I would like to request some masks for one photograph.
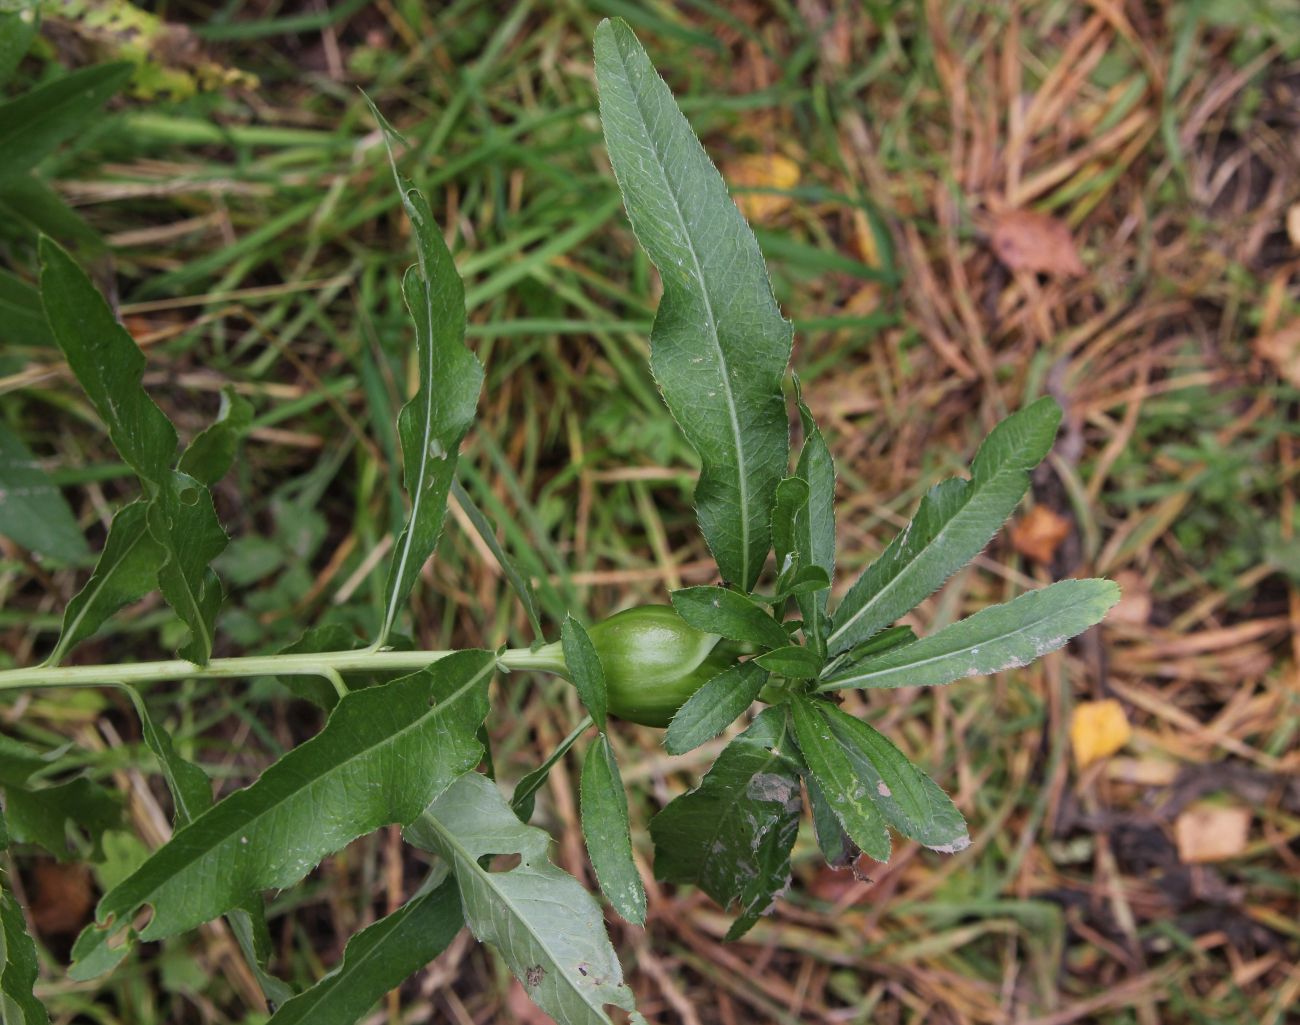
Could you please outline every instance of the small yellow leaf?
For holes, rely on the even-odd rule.
[[[724,177],[732,189],[792,189],[799,184],[801,173],[799,164],[781,153],[746,155],[728,163],[724,169]],[[735,196],[737,204],[748,221],[762,224],[772,222],[791,205],[791,196],[766,192],[742,192]]]
[[[1122,706],[1114,698],[1098,701],[1084,702],[1076,706],[1072,715],[1070,730],[1071,741],[1077,767],[1081,769],[1120,750],[1131,736],[1131,729]]]
[[[1184,863],[1204,863],[1224,860],[1241,854],[1247,847],[1250,822],[1252,815],[1249,808],[1204,804],[1200,804],[1187,809],[1180,814],[1175,823],[1175,836],[1180,860]]]

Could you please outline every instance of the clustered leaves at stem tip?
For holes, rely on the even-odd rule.
[[[349,1023],[443,950],[463,925],[495,948],[532,998],[561,1025],[609,1025],[608,1005],[638,1016],[594,897],[547,859],[549,836],[527,822],[549,769],[591,730],[579,782],[582,829],[599,888],[620,916],[640,925],[647,915],[611,718],[664,727],[667,751],[682,754],[720,736],[758,700],[768,705],[725,746],[697,787],[669,802],[650,823],[658,879],[698,886],[737,915],[727,938],[739,939],[786,888],[806,791],[817,841],[831,865],[890,857],[891,830],[936,851],[955,853],[971,842],[957,806],[883,734],[838,706],[836,690],[937,685],[1026,664],[1099,621],[1118,596],[1110,581],[1069,579],[998,604],[920,638],[899,621],[978,554],[1010,515],[1054,441],[1061,412],[1050,398],[1033,402],[998,425],[978,449],[969,473],[930,488],[907,526],[831,607],[836,566],[835,469],[829,447],[794,379],[802,446],[791,454],[786,383],[793,329],[780,313],[757,242],[665,84],[627,24],[611,19],[596,29],[595,58],[600,114],[611,162],[634,234],[660,272],[664,290],[650,338],[652,372],[669,410],[700,457],[697,519],[724,583],[676,590],[669,605],[634,608],[588,628],[571,614],[546,646],[532,587],[458,477],[457,453],[473,419],[484,371],[465,343],[465,289],[424,196],[396,170],[396,134],[373,106],[418,255],[400,288],[416,330],[416,385],[397,422],[409,510],[399,517],[375,635],[368,642],[334,623],[314,628],[280,657],[250,659],[331,712],[321,733],[286,754],[248,786],[213,804],[207,774],[181,756],[130,679],[100,678],[126,692],[174,800],[175,835],[106,893],[74,949],[73,978],[93,978],[128,957],[134,940],[162,939],[225,915],[272,1007],[271,1025]],[[80,681],[59,663],[123,607],[157,588],[187,629],[179,675],[237,673],[212,655],[223,591],[211,564],[228,543],[209,491],[231,465],[253,409],[231,390],[215,422],[178,453],[179,434],[143,388],[144,356],[79,265],[58,243],[40,239],[40,306],[25,329],[49,332],[140,484],[140,497],[117,512],[89,581],[66,608],[59,638],[42,668],[0,675],[0,689]],[[435,869],[403,907],[352,937],[337,968],[299,994],[269,972],[263,891],[291,886],[356,837],[386,824],[401,824],[406,841],[436,856]],[[382,657],[405,643],[396,630],[422,566],[435,552],[451,495],[496,557],[539,639],[533,650],[408,653],[417,670],[391,680]],[[588,714],[506,801],[492,774],[486,722],[492,676],[513,666],[565,674]],[[113,796],[83,778],[52,786],[35,783],[41,753],[0,737],[1,840],[43,844],[62,857],[70,821],[91,849],[121,817]],[[0,173],[23,173],[80,123],[87,98],[97,105],[125,76],[113,66],[77,73],[0,107]],[[6,1020],[44,1021],[32,992],[37,960],[14,899],[0,891],[1,987]],[[0,431],[0,456],[22,462],[23,443]],[[493,872],[491,856],[517,854],[515,868]]]

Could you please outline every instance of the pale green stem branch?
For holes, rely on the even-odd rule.
[[[112,665],[70,666],[40,666],[0,671],[0,691],[42,687],[66,687],[158,682],[178,679],[239,678],[280,675],[319,676],[334,681],[338,674],[357,671],[415,671],[451,655],[454,651],[373,651],[364,650],[270,655],[212,659],[204,667],[182,659]],[[562,656],[544,649],[536,651],[524,648],[506,650],[498,657],[498,666],[502,671],[521,670],[564,672]]]

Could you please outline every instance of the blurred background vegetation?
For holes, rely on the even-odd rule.
[[[325,621],[367,629],[378,619],[386,551],[402,509],[393,419],[409,388],[413,349],[398,284],[412,250],[362,87],[411,142],[402,167],[430,197],[466,278],[471,340],[488,371],[478,422],[462,455],[462,481],[532,577],[550,628],[567,607],[592,618],[714,576],[690,509],[695,461],[658,399],[644,357],[659,284],[626,226],[596,121],[589,39],[601,15],[630,19],[756,228],[780,302],[798,330],[793,364],[840,463],[841,588],[881,549],[931,483],[965,465],[978,439],[1004,413],[1045,392],[1065,407],[1065,429],[1027,504],[981,559],[918,611],[923,630],[1057,576],[1110,574],[1124,585],[1125,599],[1106,626],[1034,667],[939,690],[851,697],[949,790],[972,823],[974,848],[952,859],[902,845],[888,867],[832,873],[801,838],[792,891],[741,945],[722,946],[725,918],[700,894],[652,887],[647,929],[611,926],[645,1014],[656,1022],[1282,1023],[1300,1002],[1300,514],[1300,14],[1289,0],[922,2],[823,0],[657,3],[184,0],[166,4],[49,0],[30,39],[19,0],[2,2],[8,98],[100,61],[132,61],[132,79],[29,175],[0,179],[0,471],[32,460],[55,486],[25,536],[11,497],[0,549],[0,665],[36,662],[53,642],[62,607],[84,580],[111,515],[136,489],[31,308],[36,230],[53,233],[91,267],[149,357],[146,385],[183,432],[203,429],[229,385],[255,404],[255,424],[234,473],[213,490],[233,541],[219,565],[229,590],[217,653],[271,652]],[[6,734],[55,751],[50,771],[121,791],[121,808],[73,836],[101,856],[89,872],[23,847],[6,856],[46,960],[41,992],[58,1022],[257,1022],[256,988],[224,927],[147,948],[100,985],[67,982],[60,967],[98,892],[167,835],[166,794],[125,698],[89,691],[27,696],[0,709]],[[335,963],[349,934],[400,904],[420,872],[393,829],[361,840],[271,907],[277,973],[303,985]],[[149,704],[227,793],[320,727],[320,713],[267,680],[156,687]],[[457,510],[416,595],[412,633],[426,647],[524,643],[528,626],[490,554]],[[543,1022],[493,955],[462,938],[376,1012],[374,1022]],[[537,763],[580,715],[565,684],[515,675],[500,681],[490,725],[498,774],[511,782]],[[647,820],[670,796],[695,783],[721,743],[669,759],[655,731],[619,728],[639,855],[650,878]],[[85,663],[166,656],[179,631],[164,605],[149,599],[77,651]],[[571,768],[559,765],[538,806],[569,872],[585,873]]]

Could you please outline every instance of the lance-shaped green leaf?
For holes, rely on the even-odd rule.
[[[633,995],[623,983],[621,968],[605,930],[600,905],[577,881],[546,860],[551,838],[542,830],[521,824],[494,783],[478,773],[461,776],[405,833],[413,844],[437,853],[450,865],[458,883],[466,922],[479,940],[494,945],[533,1001],[561,1025],[611,1025],[605,1007],[610,1004],[628,1011],[633,1022],[644,1024],[644,1019],[634,1011]],[[498,854],[519,854],[521,862],[512,870],[492,872],[480,864],[481,857]]]
[[[1029,664],[1102,620],[1119,598],[1119,587],[1111,581],[1101,579],[1066,580],[1024,594],[1004,604],[988,607],[927,637],[894,648],[857,664],[836,670],[820,687],[822,691],[849,687],[878,688],[943,685],[970,676],[985,675]]]
[[[779,482],[775,493],[772,516],[772,539],[778,578],[777,591],[781,589],[783,582],[799,568],[798,554],[796,547],[795,524],[800,510],[806,507],[809,497],[809,490],[807,482],[798,477],[788,477]]]
[[[107,428],[116,450],[144,482],[159,487],[170,471],[178,441],[174,427],[141,386],[146,359],[131,336],[119,322],[89,278],[63,248],[46,236],[40,240],[41,275],[40,287],[47,320],[64,357]]]
[[[664,740],[665,749],[672,754],[683,754],[712,739],[738,718],[757,698],[767,681],[768,673],[754,660],[731,666],[708,681],[680,707],[668,726]]]
[[[607,718],[607,694],[605,678],[599,655],[585,628],[571,616],[567,616],[561,628],[562,649],[569,677],[573,683],[584,706],[590,714],[598,729],[605,731]]]
[[[521,821],[527,823],[531,817],[535,808],[535,797],[537,792],[546,781],[552,769],[571,748],[576,741],[593,725],[593,718],[589,714],[582,719],[537,768],[527,774],[519,780],[511,797],[511,808]]]
[[[69,73],[28,91],[0,106],[0,179],[26,171],[34,166],[61,142],[74,135],[100,116],[99,109],[128,79],[133,69],[131,64],[123,62],[94,66]]]
[[[195,437],[182,455],[178,467],[181,472],[188,474],[205,485],[212,485],[226,475],[235,459],[239,444],[251,425],[253,414],[253,406],[235,391],[231,385],[223,389],[217,418],[212,424]]]
[[[5,786],[5,814],[11,839],[17,842],[28,842],[40,845],[62,862],[80,856],[68,843],[68,827],[72,826],[82,841],[91,847],[90,860],[102,860],[102,838],[106,831],[118,827],[121,822],[121,804],[117,795],[86,778],[80,777],[64,783],[47,786]]]
[[[79,562],[88,559],[89,550],[75,517],[59,489],[53,484],[22,440],[5,426],[0,423],[0,533],[33,553],[65,562]]]
[[[837,609],[827,645],[831,653],[840,653],[866,640],[908,612],[980,552],[1013,511],[1028,487],[1030,471],[1046,456],[1054,440],[1061,413],[1053,399],[1043,398],[1004,420],[987,436],[973,460],[970,480],[952,478],[936,486],[924,497],[914,518],[855,583]]]
[[[804,780],[808,795],[815,836],[818,846],[830,867],[837,870],[847,868],[853,864],[860,851],[848,836],[817,781],[810,773]]]
[[[580,785],[580,805],[582,830],[591,863],[602,891],[615,909],[625,920],[639,925],[645,922],[646,894],[633,858],[629,827],[627,799],[613,750],[607,735],[601,733],[589,747],[584,760]]]
[[[396,543],[385,589],[385,612],[377,643],[384,644],[408,598],[423,564],[434,553],[443,525],[448,494],[454,476],[460,443],[473,422],[484,371],[477,359],[464,344],[466,315],[463,283],[424,196],[399,175],[392,149],[396,134],[371,103],[371,111],[383,130],[394,178],[416,242],[417,263],[403,278],[403,295],[415,325],[418,385],[416,393],[398,415],[398,433],[402,450],[405,484],[411,507],[407,522]]]
[[[150,534],[163,548],[167,556],[158,570],[158,583],[163,596],[190,630],[189,640],[177,650],[180,656],[201,665],[206,663],[212,651],[214,622],[223,598],[222,585],[209,564],[227,547],[228,539],[219,522],[210,492],[198,480],[178,471],[169,471],[148,506],[147,521]]]
[[[828,618],[826,612],[831,582],[834,577],[836,532],[834,510],[835,486],[835,471],[832,457],[825,439],[800,395],[797,401],[805,437],[797,465],[797,475],[807,483],[809,499],[796,517],[794,526],[795,546],[801,564],[805,571],[817,566],[826,572],[826,587],[797,593],[796,597],[804,622],[804,633],[812,649],[825,651]]]
[[[885,818],[869,794],[866,781],[860,778],[848,756],[833,735],[822,713],[822,708],[827,702],[796,694],[790,703],[795,736],[808,770],[853,843],[870,857],[882,863],[888,861],[891,845]]]
[[[138,600],[157,586],[158,571],[166,556],[163,549],[147,530],[146,502],[136,501],[120,509],[113,518],[104,547],[89,581],[65,608],[59,639],[46,664],[53,666],[58,664],[66,653],[79,642],[94,634],[107,618],[123,607]]]
[[[7,84],[23,58],[36,34],[39,22],[39,8],[36,0],[17,0],[6,4],[0,11],[0,86]]]
[[[815,651],[808,647],[797,645],[791,645],[758,655],[753,661],[773,674],[795,680],[814,679],[820,672],[825,660]]]
[[[797,834],[801,808],[800,773],[803,768],[782,707],[764,709],[749,728],[726,747],[697,789],[675,799],[652,820],[650,827],[655,846],[655,872],[658,879],[674,883],[694,883],[725,908],[737,907],[739,916],[726,936],[729,941],[741,937],[769,908],[790,878],[790,852]]]
[[[0,271],[0,341],[10,345],[41,346],[54,345],[54,340],[49,328],[40,299],[40,292],[24,281],[4,271]]]
[[[517,563],[506,552],[496,535],[496,528],[489,517],[481,510],[457,479],[452,481],[452,493],[476,532],[488,547],[500,567],[503,574],[523,606],[536,639],[542,639],[543,633],[538,614],[535,594],[531,583],[519,569]]]
[[[789,642],[789,637],[783,626],[751,598],[726,588],[711,586],[698,586],[677,590],[670,595],[672,604],[683,620],[696,629],[733,640],[753,643],[766,648],[785,647]]]
[[[352,693],[341,701],[320,734],[285,755],[250,786],[232,794],[178,832],[134,873],[104,896],[96,913],[101,924],[88,927],[74,947],[74,971],[80,978],[103,966],[103,949],[115,923],[129,922],[142,906],[152,906],[154,914],[139,938],[149,940],[176,934],[240,906],[248,893],[293,885],[327,856],[361,835],[389,823],[408,823],[456,778],[475,766],[483,752],[474,735],[487,713],[487,687],[496,659],[489,651],[465,651],[448,656],[423,670],[386,685]]]
[[[23,912],[10,893],[0,888],[0,1020],[7,1025],[44,1025],[50,1020],[41,1002],[34,996],[33,988],[38,976],[38,964],[35,945],[27,930]]]
[[[601,120],[611,161],[636,238],[660,271],[664,293],[651,333],[651,369],[670,410],[701,459],[701,476],[695,495],[699,525],[724,577],[748,592],[757,580],[769,548],[772,499],[788,461],[788,421],[781,383],[791,352],[792,329],[777,307],[757,243],[716,170],[630,28],[620,20],[606,20],[595,31],[595,58]]]
[[[955,853],[969,846],[970,840],[964,818],[946,794],[885,737],[868,724],[847,714],[830,702],[804,698],[803,702],[814,712],[818,729],[837,746],[849,765],[854,779],[887,822],[902,834],[942,853]]]
[[[442,953],[464,924],[456,880],[447,878],[445,870],[436,874],[404,906],[353,936],[347,943],[341,963],[307,990],[287,1001],[272,1016],[267,1025],[350,1025],[361,1020],[367,1011],[382,997]]]

